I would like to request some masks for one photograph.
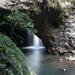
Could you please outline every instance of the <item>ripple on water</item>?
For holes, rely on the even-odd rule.
[[[40,54],[34,54],[34,55],[27,55],[27,59],[26,60],[29,60],[27,61],[28,65],[30,65],[33,71],[37,73],[37,75],[75,75],[75,61],[69,61],[69,60],[66,60],[66,57],[63,57],[63,56],[50,56],[50,55],[41,54],[41,55]],[[37,58],[41,58],[37,60]],[[37,56],[37,58],[35,56]],[[39,56],[39,57],[38,57]]]

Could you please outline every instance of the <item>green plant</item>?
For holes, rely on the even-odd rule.
[[[15,12],[11,12],[10,15],[4,17],[12,24],[10,25],[15,25],[12,27],[16,27],[14,26],[19,25],[20,29],[26,29],[30,30],[34,33],[38,32],[36,31],[38,30],[35,30],[33,22],[31,18],[26,14],[22,13],[18,11],[13,11]]]
[[[27,62],[25,60],[25,56],[22,52],[13,42],[10,38],[0,33],[0,75],[34,75],[30,68],[27,66],[25,62]]]

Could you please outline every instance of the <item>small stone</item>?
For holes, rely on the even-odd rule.
[[[63,71],[65,72],[67,69],[64,68]]]
[[[63,61],[62,57],[61,59],[60,57],[60,61]]]

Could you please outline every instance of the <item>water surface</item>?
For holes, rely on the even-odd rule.
[[[48,54],[44,54],[43,51],[44,50],[30,50],[32,51],[27,54],[25,54],[26,56],[26,62],[32,69],[37,75],[75,75],[75,65],[74,61],[70,61],[65,59],[65,57],[59,56],[52,56]]]

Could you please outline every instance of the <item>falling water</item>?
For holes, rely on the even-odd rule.
[[[23,47],[23,49],[27,50],[29,52],[30,50],[31,54],[30,52],[29,56],[27,56],[27,64],[29,64],[33,71],[38,75],[39,75],[39,70],[41,65],[39,64],[41,63],[40,60],[41,62],[43,52],[45,48],[43,45],[42,40],[39,38],[34,34],[29,31],[28,32],[28,46],[27,47]]]
[[[40,46],[40,42],[41,42],[37,36],[35,35],[33,35],[33,46],[35,47],[39,47]]]
[[[33,38],[33,47],[36,49],[40,49],[45,48],[43,45],[41,38],[40,40],[34,33]]]
[[[44,47],[41,39],[39,38],[34,34],[29,31],[28,32],[28,46],[23,48],[26,49],[44,49],[46,47]]]

